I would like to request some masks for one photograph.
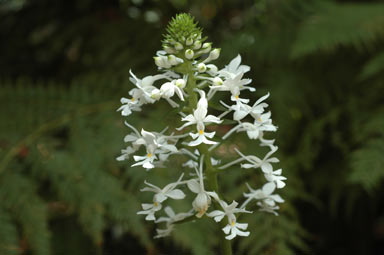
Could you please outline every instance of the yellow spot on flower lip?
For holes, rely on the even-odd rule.
[[[231,225],[233,228],[235,226],[235,222],[236,221],[232,220]]]
[[[236,94],[235,99],[238,100],[239,98],[238,94],[237,96]]]
[[[158,202],[154,202],[154,206],[157,207],[158,206]]]
[[[199,130],[199,134],[202,135],[203,135],[204,131],[203,130]]]
[[[135,98],[131,98],[131,101],[134,102],[135,100]]]
[[[153,155],[150,153],[148,153],[147,156],[149,158]]]
[[[257,118],[257,119],[260,123],[262,121],[260,117]]]

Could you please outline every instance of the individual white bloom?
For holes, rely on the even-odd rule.
[[[160,217],[157,221],[156,219],[156,223],[164,222],[169,223],[173,223],[184,220],[184,219],[193,215],[193,211],[175,214],[174,210],[169,206],[166,206],[164,210],[166,214],[169,217]]]
[[[249,231],[245,232],[241,230],[246,230],[248,224],[244,223],[237,223],[235,215],[235,213],[252,213],[242,208],[237,208],[238,202],[234,201],[229,205],[224,201],[222,200],[217,201],[219,202],[224,211],[218,210],[213,211],[207,214],[207,216],[212,217],[213,217],[216,222],[220,222],[227,215],[228,223],[223,229],[224,233],[227,234],[226,239],[230,240],[237,236],[237,235],[242,236],[247,236],[251,233]]]
[[[241,120],[249,114],[250,114],[256,119],[260,117],[260,114],[264,112],[264,108],[268,106],[269,105],[265,103],[261,103],[269,96],[269,92],[268,94],[262,97],[255,102],[253,106],[250,106],[246,104],[249,102],[236,101],[238,102],[234,105],[230,106],[229,110],[230,109],[234,111],[234,114],[233,119],[237,121]]]
[[[139,104],[138,105],[138,100],[137,100],[133,97],[130,99],[124,97],[120,99],[122,106],[116,111],[121,111],[122,116],[129,116],[132,112],[133,111],[141,111],[141,108]]]
[[[248,223],[240,223],[236,222],[236,218],[235,217],[223,228],[223,232],[228,235],[225,237],[227,240],[231,240],[237,236],[249,236],[250,232],[248,231],[243,231],[241,230],[246,230],[248,226]]]
[[[243,158],[251,164],[242,164],[241,167],[244,168],[258,168],[260,167],[264,173],[267,173],[273,171],[273,167],[272,167],[271,163],[276,163],[280,161],[275,157],[270,158],[270,157],[273,153],[277,151],[278,147],[277,146],[273,146],[272,148],[271,146],[271,151],[268,152],[263,159],[261,159],[253,155],[249,155],[247,156],[243,155],[240,151],[236,150],[242,158]]]
[[[137,166],[142,165],[143,167],[144,168],[148,170],[154,168],[155,166],[153,162],[157,159],[157,156],[151,153],[147,153],[147,155],[145,156],[133,156],[134,160],[138,163],[136,163],[130,166]]]
[[[241,56],[239,55],[237,55],[226,67],[219,71],[220,75],[230,78],[232,78],[239,74],[240,73],[245,73],[249,71],[250,69],[250,67],[246,65],[240,65],[241,63]]]
[[[167,98],[174,97],[172,96],[176,93],[179,98],[183,101],[184,101],[183,93],[182,89],[178,86],[176,84],[174,79],[172,82],[167,82],[162,85],[160,89],[160,93],[162,97]],[[176,81],[180,80],[184,81],[181,79],[179,79]]]
[[[140,138],[133,142],[136,146],[145,145],[147,154],[144,156],[133,156],[134,160],[138,163],[136,163],[131,166],[136,166],[141,165],[148,170],[155,167],[154,161],[159,158],[155,155],[157,154],[162,162],[168,157],[169,153],[177,153],[177,148],[173,145],[167,143],[168,139],[161,134],[154,133],[148,132],[142,129]]]
[[[199,92],[201,97],[197,104],[197,108],[192,115],[192,113],[181,119],[187,122],[177,130],[180,130],[187,126],[191,125],[196,124],[197,129],[198,133],[191,133],[192,138],[196,140],[189,143],[189,146],[196,146],[202,143],[211,144],[216,144],[216,142],[208,140],[206,137],[213,138],[215,132],[205,132],[205,124],[212,123],[221,123],[222,121],[218,117],[211,115],[207,115],[208,102],[205,96],[205,92],[201,90]]]
[[[140,141],[141,137],[141,136],[137,130],[132,126],[126,122],[125,121],[125,125],[132,129],[134,132],[129,134],[124,137],[124,142],[130,142],[131,144],[131,146],[127,146],[127,148],[122,150],[121,151],[122,155],[116,158],[118,161],[122,161],[128,159],[130,155],[137,151],[140,147],[141,146],[140,142],[138,143],[135,142]]]
[[[255,91],[255,88],[245,86],[251,82],[251,79],[242,79],[244,73],[240,72],[240,73],[233,77],[229,77],[224,81],[222,85],[216,86],[214,85],[209,87],[213,90],[222,91],[230,91],[232,95],[234,100],[235,100],[239,99],[240,91],[247,89],[251,91]]]
[[[137,213],[137,214],[141,215],[147,215],[145,219],[145,220],[150,221],[154,221],[156,220],[155,215],[156,212],[162,209],[162,204],[156,201],[155,201],[151,204],[146,203],[142,204],[142,206],[143,210],[138,212]]]
[[[185,198],[185,194],[180,189],[176,189],[176,187],[182,183],[181,181],[183,177],[183,173],[176,182],[167,185],[163,188],[162,189],[152,184],[145,181],[144,183],[148,186],[140,190],[143,192],[146,191],[154,192],[155,193],[154,198],[154,202],[162,203],[164,201],[168,198],[171,198],[177,200],[183,199]]]
[[[246,122],[239,122],[239,124],[234,127],[223,136],[223,140],[229,137],[233,132],[241,132],[245,131],[250,139],[256,139],[261,138],[262,132],[265,131],[275,131],[277,130],[276,126],[273,125],[271,119],[269,119],[270,115],[270,111],[269,113],[263,114],[256,120],[252,123]]]
[[[278,169],[278,170],[268,172],[264,172],[264,175],[266,179],[268,182],[272,182],[276,184],[276,187],[280,189],[281,188],[285,187],[286,184],[285,184],[284,180],[288,179],[280,174],[282,174],[282,169]]]
[[[272,213],[276,215],[278,215],[278,214],[275,210],[279,210],[279,206],[275,203],[283,203],[284,201],[280,196],[276,194],[274,195],[272,194],[276,188],[276,184],[272,182],[267,182],[269,183],[264,184],[262,188],[262,189],[255,190],[253,189],[247,184],[247,186],[250,191],[250,193],[244,193],[244,197],[248,197],[246,201],[242,206],[243,209],[247,203],[253,199],[259,200],[260,201],[256,203],[262,208],[259,210]]]
[[[147,76],[142,79],[137,78],[132,72],[131,70],[129,71],[132,77],[130,77],[130,81],[135,84],[135,86],[138,88],[132,89],[129,94],[132,96],[131,102],[132,101],[138,100],[138,105],[140,106],[144,104],[150,103],[154,103],[156,101],[151,97],[152,93],[152,90],[157,89],[157,88],[153,86],[153,83],[158,80],[163,79],[171,80],[170,77],[175,75],[173,73],[169,72],[162,74],[151,76]]]
[[[238,203],[235,201],[234,201],[229,205],[224,201],[219,199],[218,201],[224,211],[218,210],[213,211],[207,214],[207,216],[212,217],[213,217],[216,222],[220,222],[224,217],[225,216],[229,217],[231,220],[235,213],[252,213],[242,208],[237,208]]]
[[[190,49],[187,49],[185,52],[185,57],[188,59],[192,59],[194,56],[194,51]]]
[[[205,191],[204,183],[203,178],[203,170],[202,172],[203,164],[203,160],[204,156],[202,156],[200,162],[200,167],[198,171],[196,167],[195,169],[198,177],[198,182],[196,179],[192,179],[187,182],[188,188],[193,192],[197,194],[197,195],[192,204],[193,207],[195,211],[197,211],[196,217],[200,218],[205,214],[209,207],[211,203],[211,196],[216,197],[217,197],[216,193],[212,192],[209,192]]]
[[[180,221],[184,220],[184,219],[193,215],[193,213],[191,212],[174,214],[176,213],[173,210],[170,206],[167,206],[164,210],[168,217],[161,217],[155,222],[158,223],[165,222],[166,224],[166,228],[164,229],[156,229],[157,233],[157,235],[153,238],[160,238],[165,237],[170,235],[174,227],[174,223]]]
[[[239,132],[244,131],[246,131],[249,138],[252,139],[256,139],[260,138],[260,134],[264,131],[276,131],[277,129],[276,127],[269,122],[261,122],[261,123],[257,120],[255,120],[255,123],[242,123],[242,125],[240,129],[239,128]]]

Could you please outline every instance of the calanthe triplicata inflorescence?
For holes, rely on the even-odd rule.
[[[211,63],[220,56],[220,49],[212,48],[212,44],[202,37],[202,30],[189,14],[179,14],[170,23],[162,45],[164,50],[158,51],[154,59],[159,71],[158,74],[138,78],[130,70],[131,82],[136,86],[128,92],[131,97],[121,99],[122,106],[118,109],[123,116],[129,116],[135,111],[142,111],[146,104],[153,104],[160,100],[166,100],[170,106],[177,109],[180,117],[179,129],[149,130],[145,127],[136,128],[127,122],[125,122],[132,132],[125,137],[124,141],[129,144],[117,159],[118,161],[134,159],[132,166],[139,166],[148,170],[156,168],[164,168],[177,157],[181,155],[188,158],[182,166],[191,170],[180,173],[180,177],[162,188],[147,182],[141,191],[154,193],[152,202],[142,204],[142,210],[137,214],[144,214],[146,220],[164,224],[164,228],[157,230],[157,238],[169,235],[177,222],[184,221],[188,218],[208,216],[217,222],[226,221],[222,228],[226,239],[230,240],[237,236],[247,236],[251,233],[247,231],[248,223],[237,223],[237,215],[243,213],[252,213],[248,207],[253,200],[260,209],[277,215],[278,204],[284,201],[275,191],[284,187],[286,178],[282,174],[282,169],[274,170],[272,163],[280,162],[273,154],[278,150],[273,140],[266,139],[263,135],[267,132],[273,132],[278,129],[272,124],[271,113],[266,111],[268,94],[255,100],[243,97],[242,91],[247,90],[252,92],[256,90],[251,84],[251,79],[242,78],[251,68],[242,64],[240,54],[222,69]],[[249,190],[244,196],[243,201],[224,201],[222,195],[218,191],[217,174],[223,173],[226,169],[238,164],[245,169],[260,169],[267,183],[255,190],[248,184],[244,183],[244,188]],[[257,140],[270,150],[264,157],[246,155],[236,148],[238,158],[230,162],[212,157],[216,149],[220,147],[225,139],[241,132],[250,139]],[[216,116],[209,113],[209,102],[217,92],[226,94],[230,103],[220,102],[226,109]],[[175,213],[171,207],[166,205],[169,199],[179,200],[187,197],[186,190],[193,199],[190,211]],[[229,119],[233,125],[228,132],[220,137],[214,131],[210,132],[206,131],[206,126],[223,125],[224,119]],[[216,204],[214,209],[212,203]]]

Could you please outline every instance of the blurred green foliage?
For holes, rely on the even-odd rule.
[[[132,86],[128,80],[128,70],[132,69],[141,76],[155,73],[156,68],[151,58],[161,46],[162,33],[171,17],[182,11],[193,14],[216,47],[222,47],[222,56],[217,64],[221,67],[240,52],[244,63],[252,67],[250,74],[259,96],[271,91],[269,100],[275,124],[279,126],[276,138],[282,167],[288,178],[287,186],[281,194],[287,201],[281,208],[279,217],[260,213],[245,216],[243,220],[249,222],[251,236],[234,241],[235,254],[384,254],[384,184],[384,4],[380,1],[267,0],[245,1],[226,0],[196,1],[117,0],[111,1],[67,0],[0,0],[0,174],[0,255],[30,254],[37,255],[54,254],[216,254],[216,226],[209,220],[193,224],[189,223],[177,227],[173,236],[163,240],[153,240],[154,227],[135,214],[147,197],[139,191],[145,178],[160,183],[177,176],[181,169],[149,173],[115,161],[123,144],[123,138],[127,131],[117,110],[120,100]],[[129,118],[131,122],[146,128],[169,117],[162,104]],[[235,167],[219,180],[230,197],[240,196],[246,189],[237,187],[243,179]],[[229,145],[223,156],[233,157]],[[256,152],[251,144],[243,144],[249,151]],[[250,173],[246,178],[257,180],[258,176]],[[179,207],[187,207],[189,200]]]

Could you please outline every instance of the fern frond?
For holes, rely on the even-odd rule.
[[[384,4],[333,4],[327,3],[322,10],[316,13],[309,18],[301,25],[296,41],[293,46],[292,51],[292,56],[296,58],[322,50],[329,51],[336,49],[339,46],[347,46],[351,45],[359,49],[364,46],[368,47],[374,43],[376,39],[384,35]]]
[[[9,212],[8,212],[2,208],[0,208],[0,227],[1,225],[0,232],[0,254],[7,255],[17,255],[19,254],[21,250],[19,246],[19,237],[17,228]]]

